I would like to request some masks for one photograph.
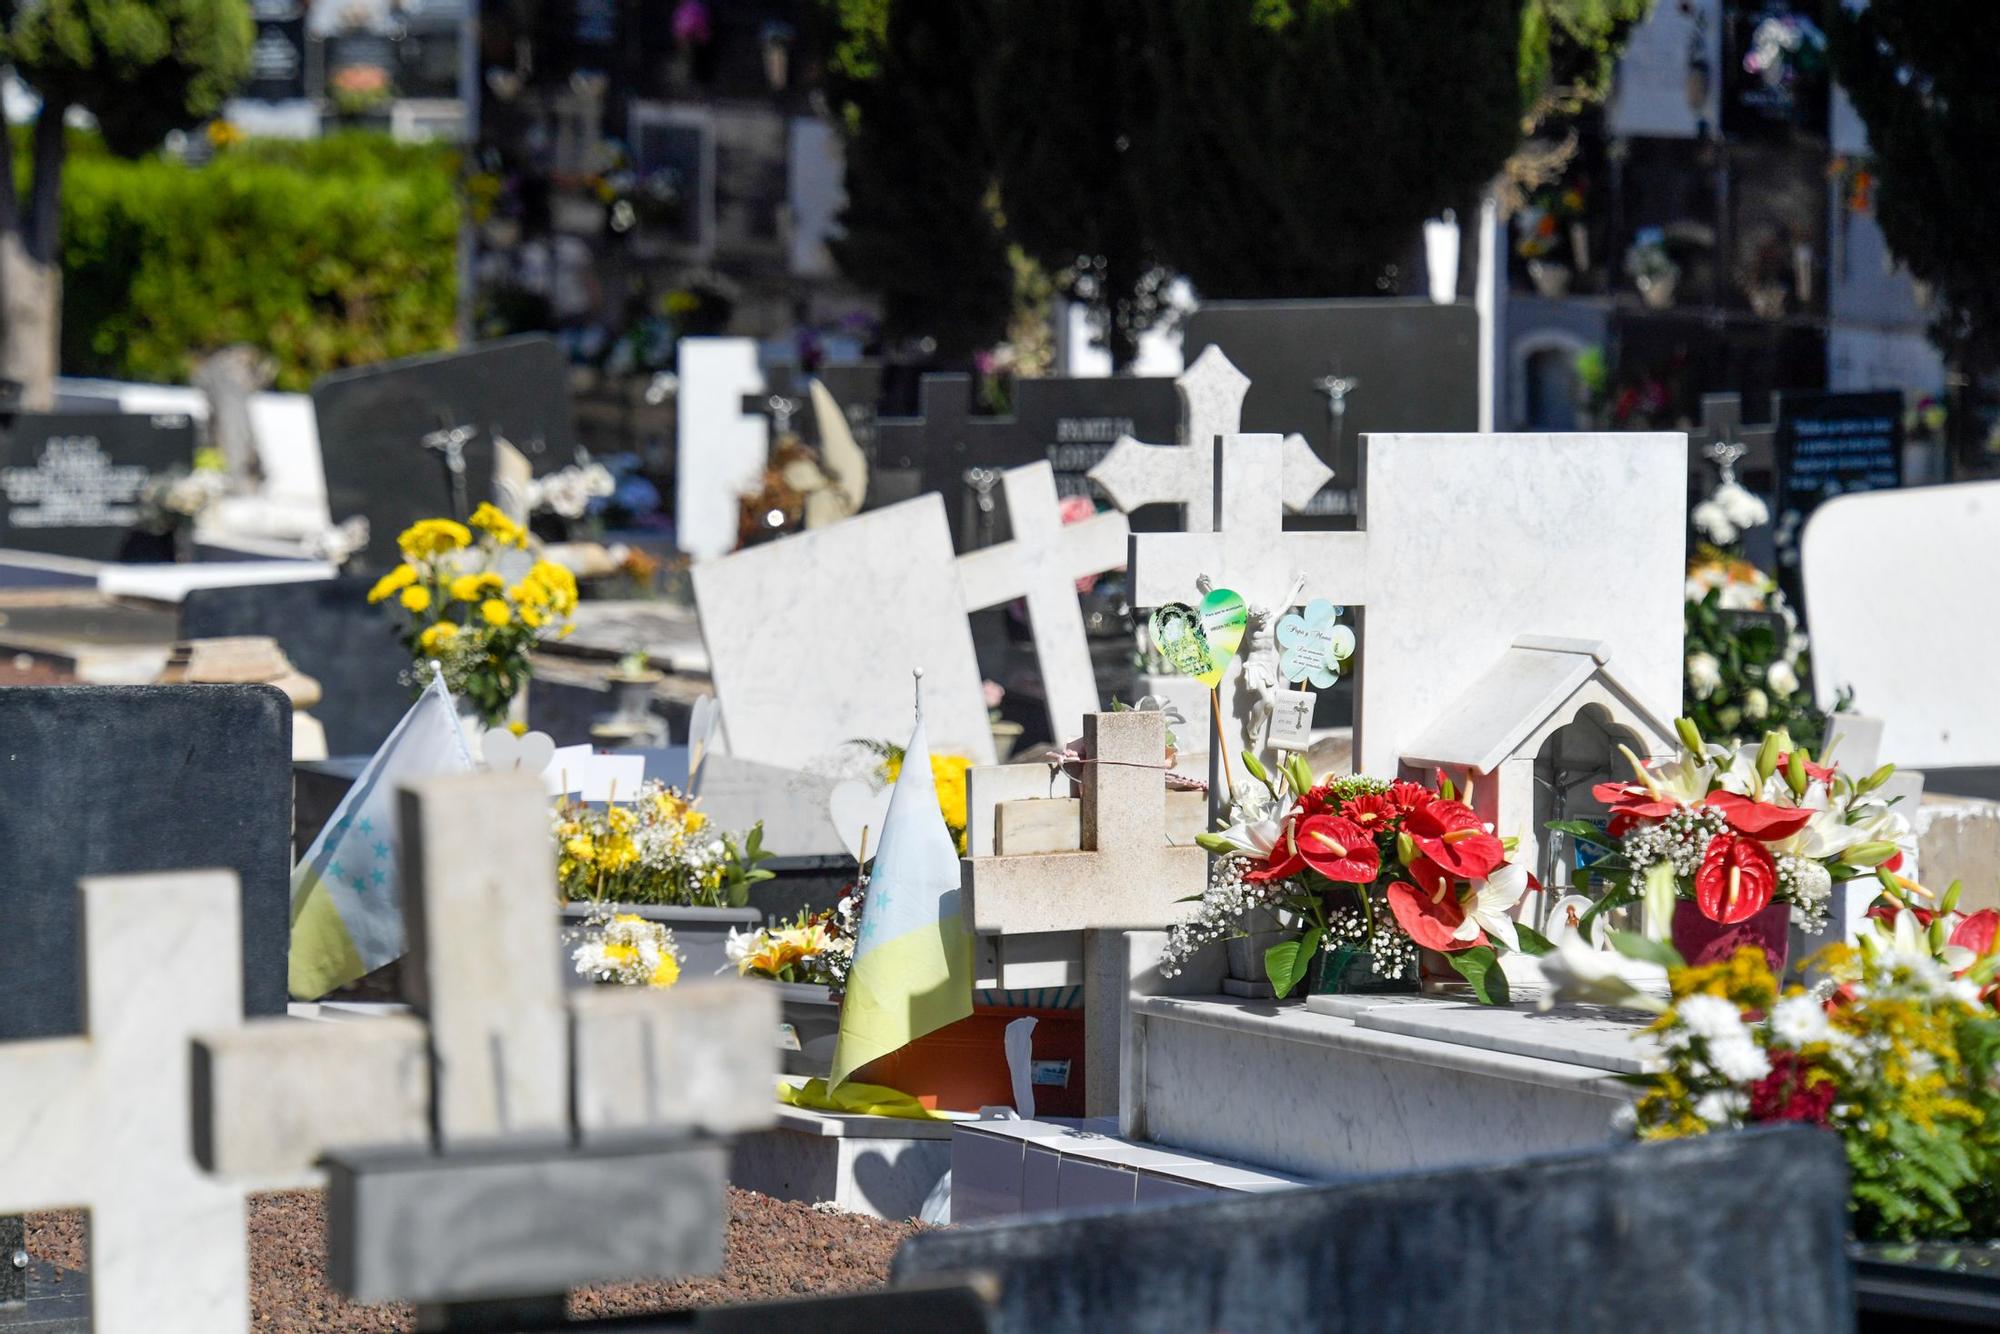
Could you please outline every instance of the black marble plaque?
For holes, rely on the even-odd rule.
[[[174,468],[190,467],[195,447],[194,422],[184,414],[57,413],[19,415],[0,432],[0,546],[100,561],[167,558],[172,548],[163,540],[134,530],[147,481]]]
[[[1778,482],[1775,515],[1779,564],[1789,570],[1798,564],[1798,543],[1805,522],[1821,503],[1841,494],[1902,486],[1903,398],[1898,390],[1866,392],[1788,393],[1779,396],[1776,439]]]

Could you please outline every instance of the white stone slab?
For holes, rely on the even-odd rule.
[[[108,595],[136,597],[171,603],[181,603],[190,591],[201,589],[322,581],[333,578],[339,571],[326,562],[301,560],[272,560],[149,565],[107,565],[101,569],[97,580],[100,591]]]
[[[747,338],[682,338],[677,345],[679,388],[676,409],[676,540],[681,550],[698,560],[724,555],[736,547],[739,497],[755,486],[768,458],[768,423],[760,416],[745,416],[743,398],[763,392],[766,383],[758,366],[755,341]]]
[[[686,979],[673,988],[671,1006],[639,988],[590,988],[573,997],[576,1126],[585,1143],[676,1126],[726,1135],[767,1126],[773,1121],[775,1060],[768,1056],[779,1021],[779,999],[773,987],[738,980]]]
[[[1417,997],[1404,1004],[1372,1005],[1348,1016],[1359,1026],[1385,1032],[1621,1073],[1638,1073],[1657,1067],[1657,1050],[1640,1032],[1653,1018],[1644,1012],[1589,1005],[1560,1004],[1543,1013],[1531,1005],[1488,1006],[1437,998]],[[1347,998],[1309,997],[1307,1009],[1318,1014],[1333,1009],[1326,1003]]]
[[[614,601],[584,600],[572,612],[573,631],[566,639],[547,642],[539,651],[593,657],[622,657],[634,653],[645,653],[654,667],[671,673],[701,675],[710,670],[697,616],[692,609],[662,601]]]
[[[1814,675],[1822,704],[1830,705],[1838,688],[1853,687],[1857,707],[1882,721],[1881,758],[1901,766],[1938,767],[2000,765],[2000,713],[1989,706],[1981,667],[2000,649],[2000,618],[1996,618],[1994,583],[1972,575],[1991,563],[1993,534],[2000,525],[2000,480],[1840,496],[1821,505],[1807,521],[1801,543],[1802,576],[1811,619]]]
[[[912,717],[911,671],[919,667],[932,752],[965,754],[978,764],[992,763],[994,745],[941,498],[932,494],[695,566],[692,579],[721,712],[733,755],[802,769],[828,763],[857,738],[906,741]]]

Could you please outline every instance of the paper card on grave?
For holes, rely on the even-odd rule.
[[[1275,695],[1266,744],[1273,749],[1303,752],[1310,746],[1311,726],[1316,696],[1313,692],[1279,689]]]
[[[563,795],[576,792],[592,766],[593,747],[587,743],[556,748],[543,774],[546,789],[552,795]]]
[[[586,802],[633,801],[639,797],[644,781],[644,757],[639,755],[592,755],[586,764],[577,789],[579,799]]]

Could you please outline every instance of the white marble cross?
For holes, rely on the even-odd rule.
[[[1213,524],[1213,446],[1219,440],[1239,435],[1242,406],[1251,381],[1212,343],[1175,382],[1183,407],[1183,439],[1179,445],[1155,446],[1124,435],[1088,474],[1123,511],[1154,503],[1173,503],[1185,508],[1184,531],[1209,532]],[[1334,475],[1299,434],[1284,437],[1282,480],[1284,507],[1293,511],[1303,510]]]
[[[1083,719],[1086,760],[1082,778],[1081,848],[1076,851],[973,857],[964,862],[964,913],[974,933],[1005,935],[1084,931],[1087,1107],[1090,1116],[1116,1112],[1120,1018],[1126,990],[1122,952],[1115,948],[1117,931],[1167,927],[1185,911],[1184,899],[1202,892],[1208,855],[1192,842],[1171,844],[1168,837],[1164,716],[1155,710],[1087,714]]]
[[[1210,789],[1217,812],[1228,795],[1223,773],[1240,774],[1235,753],[1263,747],[1251,733],[1259,695],[1243,681],[1243,660],[1272,635],[1276,619],[1292,606],[1316,597],[1342,604],[1365,599],[1367,538],[1363,533],[1284,531],[1280,484],[1284,466],[1283,442],[1277,435],[1239,435],[1218,441],[1211,450],[1215,522],[1214,531],[1132,535],[1130,563],[1135,606],[1150,608],[1176,601],[1198,603],[1204,577],[1215,588],[1237,591],[1259,619],[1220,684],[1224,735],[1231,757],[1226,771],[1221,749],[1210,744]]]
[[[1125,515],[1110,511],[1072,525],[1062,524],[1053,470],[1047,462],[1006,470],[1000,482],[1013,539],[956,558],[967,609],[972,612],[1025,596],[1048,707],[1051,740],[1059,746],[1075,735],[1083,715],[1101,707],[1098,690],[1075,581],[1124,565],[1129,527]]]

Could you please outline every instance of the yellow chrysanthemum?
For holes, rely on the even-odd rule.
[[[449,586],[450,594],[455,600],[469,602],[479,601],[486,591],[502,587],[504,582],[498,574],[489,572],[461,574],[452,579]]]
[[[673,986],[680,976],[680,963],[674,955],[663,951],[657,965],[648,979],[647,985],[652,988],[661,989]]]
[[[421,613],[427,610],[431,604],[431,594],[427,588],[414,585],[403,590],[400,597],[400,604],[407,610],[413,613]]]
[[[577,600],[577,587],[574,575],[567,568],[549,561],[538,561],[531,567],[526,581],[539,584],[548,590],[548,601],[554,610],[565,615],[575,608]]]
[[[450,621],[439,621],[425,628],[419,635],[420,645],[426,653],[434,654],[440,652],[459,632],[460,628],[457,623]]]
[[[400,564],[380,578],[367,594],[367,601],[372,604],[379,603],[414,583],[418,576],[418,570],[407,564]]]
[[[488,599],[479,605],[481,616],[490,626],[501,627],[508,625],[512,618],[512,612],[507,603],[500,599]]]
[[[465,525],[446,519],[428,519],[417,522],[398,536],[398,544],[407,559],[416,559],[435,556],[462,549],[471,543],[471,532]]]
[[[482,502],[469,520],[471,526],[491,536],[500,545],[525,548],[527,544],[527,531],[490,502]]]
[[[548,615],[533,605],[522,604],[516,608],[516,613],[524,625],[531,629],[538,629],[547,622]]]

